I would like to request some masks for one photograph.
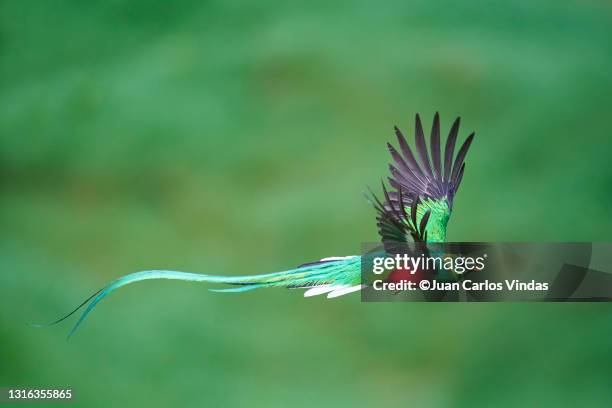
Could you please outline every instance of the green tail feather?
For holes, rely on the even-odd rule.
[[[356,256],[348,258],[305,265],[288,271],[248,276],[219,276],[167,270],[154,270],[137,272],[126,275],[112,282],[89,297],[71,312],[51,323],[44,325],[32,325],[38,327],[45,327],[57,324],[68,318],[86,305],[88,305],[70,332],[68,338],[72,336],[95,307],[102,299],[115,290],[123,286],[139,281],[159,279],[163,279],[226,284],[240,286],[235,288],[217,289],[209,289],[216,292],[242,292],[267,287],[287,287],[291,288],[308,287],[326,284],[358,284],[360,280],[360,257]]]

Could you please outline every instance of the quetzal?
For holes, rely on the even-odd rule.
[[[428,150],[420,118],[417,113],[415,127],[415,143],[418,161],[401,131],[395,127],[399,150],[388,142],[387,146],[394,162],[388,165],[391,175],[387,180],[391,187],[390,191],[383,185],[383,199],[379,199],[372,193],[368,198],[376,210],[378,231],[384,247],[409,242],[444,242],[446,238],[447,224],[452,211],[453,201],[463,177],[465,166],[464,160],[474,137],[474,132],[469,135],[455,156],[455,149],[461,118],[455,120],[448,135],[442,158],[439,116],[436,112],[433,121]],[[84,311],[70,333],[69,338],[99,302],[106,296],[118,288],[135,282],[154,279],[167,279],[224,284],[232,287],[210,290],[218,292],[243,292],[266,287],[282,287],[294,289],[305,289],[304,297],[326,294],[329,299],[361,290],[366,283],[361,281],[361,255],[350,256],[325,258],[318,261],[304,264],[296,268],[280,272],[246,276],[221,276],[166,270],[150,270],[132,273],[119,278],[97,291],[71,312],[49,325],[60,322],[86,306]]]

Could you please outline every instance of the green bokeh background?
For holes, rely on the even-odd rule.
[[[26,321],[47,321],[69,310],[89,293],[122,274],[154,267],[230,275],[276,271],[326,256],[358,253],[362,243],[377,239],[373,210],[361,196],[365,186],[377,186],[389,160],[385,146],[395,124],[412,134],[413,114],[420,111],[428,125],[438,109],[445,131],[457,114],[463,117],[461,136],[477,131],[449,229],[450,240],[549,241],[609,241],[612,224],[612,124],[612,7],[608,1],[522,1],[514,2],[312,2],[96,1],[1,1],[0,10],[0,385],[73,387],[77,406],[254,406],[519,406],[612,406],[612,314],[607,304],[364,304],[354,295],[335,300],[305,299],[296,291],[265,290],[239,295],[210,293],[201,285],[173,282],[149,282],[122,289],[105,300],[71,341],[64,340],[71,323],[48,329],[28,328]]]

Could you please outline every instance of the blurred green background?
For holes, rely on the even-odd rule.
[[[303,299],[299,291],[265,290],[239,295],[209,293],[205,286],[175,282],[149,282],[124,288],[106,299],[69,343],[64,339],[74,321],[49,329],[27,328],[25,321],[48,321],[71,309],[84,297],[119,275],[143,269],[164,268],[228,275],[275,271],[327,256],[359,253],[362,243],[377,240],[374,213],[361,194],[367,185],[377,188],[389,160],[385,146],[396,124],[412,135],[414,113],[421,112],[428,127],[434,112],[439,109],[445,132],[456,115],[463,116],[461,136],[477,131],[449,231],[451,241],[609,241],[612,224],[611,108],[612,104],[612,7],[608,1],[350,2],[132,1],[5,1],[0,2],[0,220],[0,385],[73,387],[77,406],[263,406],[517,406],[612,406],[610,387],[612,318],[607,304],[361,304],[358,294],[332,301],[319,298]]]

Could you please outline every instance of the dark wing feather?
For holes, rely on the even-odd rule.
[[[465,157],[474,137],[474,132],[468,136],[468,137],[460,149],[458,153],[454,163],[453,168],[451,179],[452,183],[455,184],[458,178],[459,170],[463,167]]]
[[[417,209],[419,202],[419,198],[417,197],[415,201],[413,206],[411,206],[411,219],[413,227],[414,228],[416,229],[417,223]]]
[[[447,182],[450,180],[450,174],[452,167],[452,163],[455,145],[459,127],[460,125],[460,116],[454,122],[449,133],[446,144],[445,149],[445,158],[444,175],[443,180]]]
[[[431,213],[431,210],[427,210],[427,212],[426,212],[421,220],[419,227],[419,232],[424,233],[428,221]]]
[[[434,176],[437,180],[441,180],[441,166],[440,143],[440,132],[439,115],[436,111],[433,122],[430,141],[430,147],[432,156],[432,160],[434,169]]]
[[[434,179],[433,174],[430,163],[423,131],[421,120],[419,115],[417,113],[415,121],[415,141],[418,153],[419,153],[421,163],[423,167],[425,175],[429,179]]]
[[[465,167],[465,163],[464,162],[461,168],[457,177],[457,180],[453,183],[458,186],[460,184],[463,177],[463,175]]]
[[[408,165],[416,177],[423,181],[427,179],[425,175],[422,171],[417,162],[405,138],[399,129],[400,128],[395,127],[395,131],[398,142],[401,150]]]

